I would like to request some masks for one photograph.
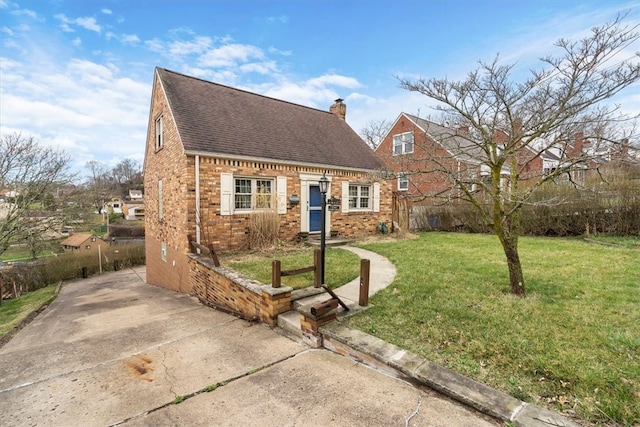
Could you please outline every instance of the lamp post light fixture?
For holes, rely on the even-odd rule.
[[[323,175],[319,180],[319,187],[321,194],[321,234],[320,238],[321,254],[321,285],[325,285],[325,258],[326,236],[326,194],[328,190],[329,185],[329,181],[324,172]]]

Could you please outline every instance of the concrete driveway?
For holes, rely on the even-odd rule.
[[[59,296],[50,306],[0,350],[0,426],[102,426],[109,425],[144,426],[174,425],[233,426],[257,425],[264,426],[487,426],[500,424],[428,390],[422,390],[325,350],[311,350],[261,324],[252,324],[204,306],[191,297],[145,284],[145,267],[140,267],[65,284]]]

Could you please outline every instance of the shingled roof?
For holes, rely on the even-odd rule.
[[[86,233],[77,233],[79,234],[74,234],[70,236],[59,244],[63,246],[67,246],[79,248],[83,243],[92,237],[96,237],[96,240],[100,240],[101,243],[107,243],[103,241],[103,240],[92,234]]]
[[[373,151],[345,122],[332,113],[299,105],[198,79],[158,67],[156,71],[168,100],[186,154],[206,154],[279,161],[302,164],[313,164],[361,170],[376,170],[382,168],[382,164]]]
[[[435,123],[406,113],[402,113],[418,126],[432,139],[437,142],[452,155],[459,160],[477,164],[483,161],[485,154],[479,146],[468,139],[468,137],[461,136],[458,130],[439,125]]]

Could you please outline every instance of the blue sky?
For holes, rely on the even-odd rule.
[[[288,1],[121,0],[0,0],[0,133],[18,132],[36,137],[42,143],[61,147],[72,156],[74,169],[81,170],[88,160],[100,160],[110,167],[128,157],[142,164],[154,67],[158,66],[227,85],[326,110],[337,97],[346,99],[348,123],[358,132],[371,120],[394,120],[401,111],[429,115],[429,99],[398,88],[397,77],[437,77],[462,78],[482,60],[491,60],[499,53],[502,61],[516,64],[522,72],[540,65],[538,57],[560,53],[552,45],[560,37],[577,38],[586,34],[591,27],[613,20],[618,13],[630,12],[625,21],[630,25],[640,25],[640,1],[528,1],[468,0],[435,1],[292,0]],[[625,111],[640,113],[640,89],[636,85],[615,99]]]

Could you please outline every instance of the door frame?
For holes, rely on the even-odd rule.
[[[300,232],[305,232],[309,233],[309,200],[310,186],[314,185],[319,187],[319,181],[322,176],[321,174],[300,174],[300,189],[301,193],[300,198],[301,215],[300,216]],[[327,236],[330,233],[331,213],[327,208],[325,219],[325,229]],[[331,194],[332,176],[326,176],[329,181],[328,194]],[[312,234],[319,234],[319,232],[315,232]]]

